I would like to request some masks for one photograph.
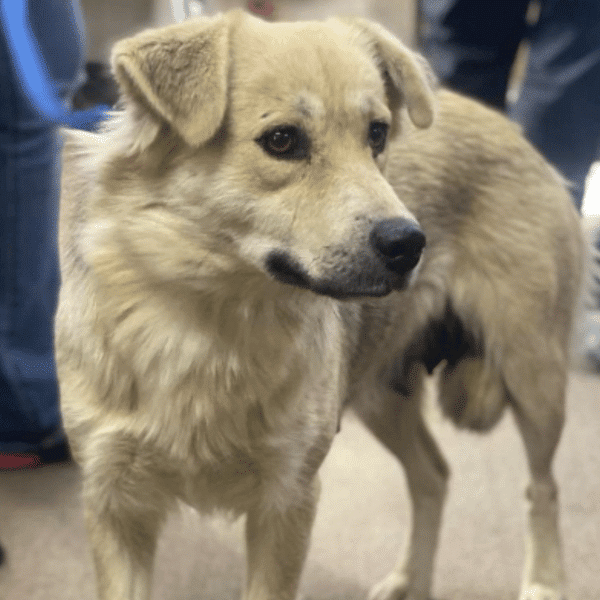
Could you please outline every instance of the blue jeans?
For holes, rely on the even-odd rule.
[[[34,111],[20,86],[11,64],[11,58],[4,39],[0,32],[0,451],[33,451],[60,441],[62,436],[53,350],[53,322],[59,282],[57,251],[57,232],[60,144],[56,126],[47,123]],[[80,83],[83,70],[83,37],[77,11],[68,0],[29,0],[29,9],[32,28],[44,56],[51,77],[61,97],[67,101]]]
[[[580,207],[587,172],[591,164],[600,154],[600,3],[596,0],[541,0],[541,12],[537,23],[531,27],[526,24],[525,14],[530,0],[512,0],[505,2],[494,0],[421,0],[423,29],[422,34],[422,48],[441,80],[451,88],[476,97],[498,108],[504,108],[508,79],[518,45],[526,37],[530,43],[530,55],[528,68],[520,95],[516,103],[508,108],[509,115],[521,123],[528,138],[574,184],[573,195],[576,203]]]

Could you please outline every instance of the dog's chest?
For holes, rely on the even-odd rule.
[[[213,343],[211,351],[205,352],[193,375],[183,379],[174,404],[182,407],[176,414],[161,402],[162,426],[160,445],[193,466],[185,471],[185,500],[201,509],[224,508],[242,512],[258,501],[283,506],[293,491],[306,487],[323,460],[337,429],[342,398],[344,393],[342,326],[334,310],[328,310],[312,315],[293,327],[273,320],[268,324],[259,316],[250,331],[251,340],[238,335],[235,344]]]
[[[332,403],[326,415],[304,415],[296,413],[280,420],[271,430],[253,438],[248,446],[235,445],[233,440],[226,455],[221,455],[219,462],[203,460],[197,469],[187,475],[184,482],[184,500],[201,511],[226,510],[239,515],[259,505],[266,509],[282,510],[303,490],[309,489],[313,478],[328,451],[337,429],[338,410],[334,411]]]

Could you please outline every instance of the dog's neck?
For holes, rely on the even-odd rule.
[[[150,434],[162,439],[161,446],[182,457],[190,457],[190,446],[196,448],[193,454],[215,463],[221,453],[244,452],[264,438],[277,424],[263,421],[263,413],[279,419],[290,419],[307,393],[305,386],[320,386],[329,356],[338,356],[342,325],[335,301],[269,282],[281,295],[273,297],[217,298],[213,295],[191,294],[185,299],[172,297],[170,303],[156,302],[156,296],[142,300],[133,309],[121,311],[110,334],[111,342],[119,347],[119,354],[131,362],[128,368],[136,374],[142,422],[153,424]],[[194,420],[197,426],[187,429],[193,436],[183,440],[176,425],[181,419]],[[232,431],[228,438],[212,439],[211,431]],[[155,323],[151,329],[144,325],[149,320]],[[218,424],[224,419],[227,427]],[[174,407],[182,413],[173,413]]]

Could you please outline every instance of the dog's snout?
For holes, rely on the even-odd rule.
[[[389,269],[398,273],[404,273],[415,267],[418,262],[426,241],[424,234],[415,222],[404,218],[382,220],[374,226],[370,235],[370,242],[372,246],[382,257]]]

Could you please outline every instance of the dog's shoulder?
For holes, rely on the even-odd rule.
[[[97,174],[99,135],[93,133],[77,130],[63,129],[61,135],[63,144],[61,166],[61,181],[59,231],[59,250],[61,258],[61,262],[65,267],[72,266],[73,260],[79,253],[77,249],[77,232],[80,231],[87,219],[88,212],[87,207],[89,198],[96,184]],[[63,268],[63,278],[65,272]]]

